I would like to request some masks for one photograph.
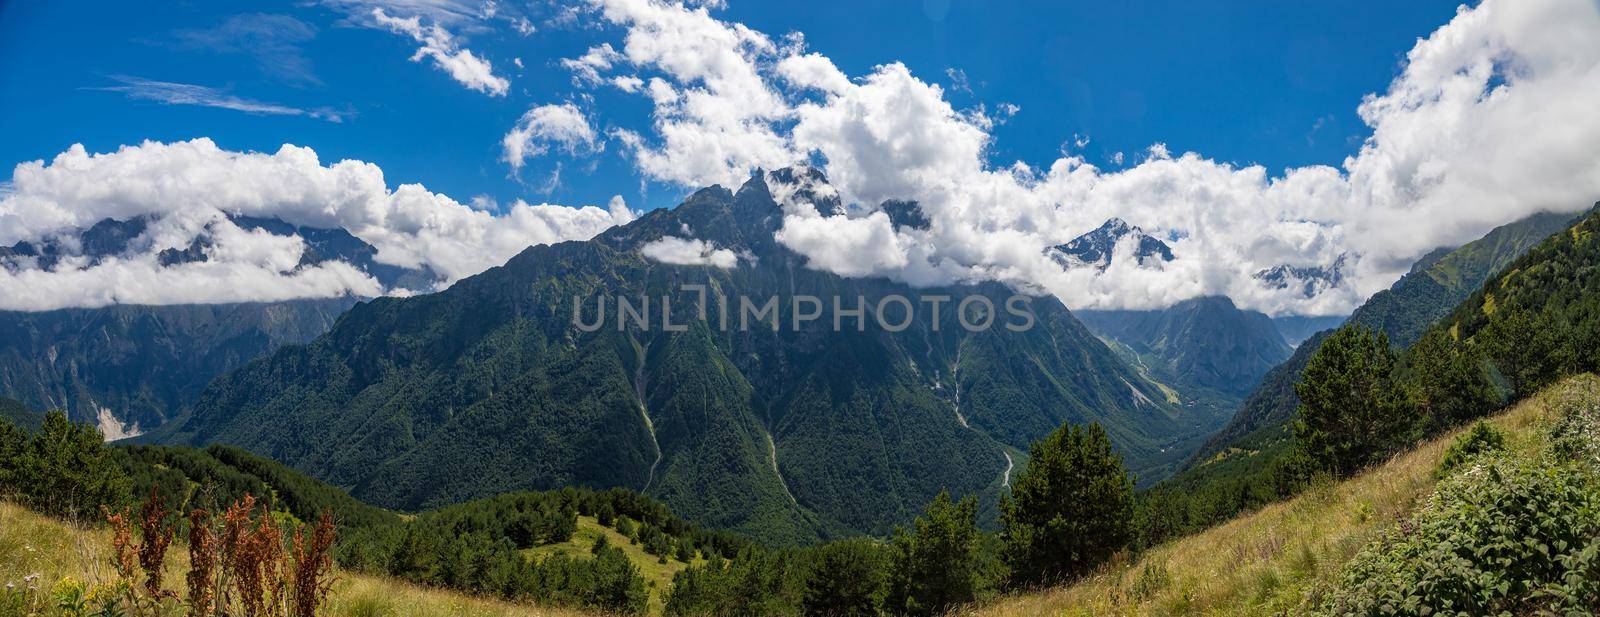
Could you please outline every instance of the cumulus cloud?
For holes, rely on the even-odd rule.
[[[732,250],[716,247],[711,243],[697,239],[689,239],[668,235],[640,246],[640,253],[647,258],[659,262],[676,265],[711,266],[724,269],[737,267],[738,256]]]
[[[1154,144],[1129,168],[1105,171],[1070,153],[1052,161],[991,164],[991,126],[1016,110],[1001,103],[998,115],[953,107],[942,89],[895,62],[852,79],[794,35],[782,46],[741,24],[719,21],[704,8],[646,0],[590,0],[595,13],[626,31],[618,56],[595,74],[624,67],[648,85],[639,90],[655,107],[651,133],[613,131],[647,178],[689,186],[736,183],[755,169],[818,161],[854,215],[831,216],[791,207],[780,238],[816,266],[851,276],[886,276],[919,285],[994,279],[1057,296],[1072,307],[1157,307],[1202,294],[1226,294],[1245,307],[1276,313],[1329,314],[1344,312],[1397,279],[1414,260],[1431,249],[1468,242],[1494,227],[1540,211],[1578,211],[1600,197],[1600,118],[1591,108],[1600,97],[1600,7],[1588,0],[1487,0],[1467,9],[1410,49],[1401,72],[1385,91],[1368,96],[1358,111],[1372,132],[1358,152],[1337,166],[1310,166],[1271,173],[1259,166],[1241,167]],[[1091,229],[1115,215],[1171,241],[1176,260],[1157,270],[1114,266],[1105,272],[1063,271],[1041,252]],[[1296,287],[1265,285],[1252,275],[1275,266],[1323,267],[1343,263],[1343,281],[1307,299]],[[895,229],[870,212],[886,199],[915,199],[932,224],[928,229]]]
[[[658,71],[671,80],[651,79],[645,91],[654,103],[654,139],[624,139],[639,169],[649,178],[687,185],[707,183],[731,184],[747,177],[751,168],[781,166],[793,161],[793,152],[773,124],[788,115],[789,107],[780,93],[762,74],[759,63],[779,48],[764,34],[737,24],[726,24],[710,16],[707,6],[668,5],[644,0],[598,0],[592,4],[604,20],[628,28],[620,52],[604,44],[572,62],[595,70],[596,79],[618,61]],[[607,58],[604,64],[592,61],[598,51]]]
[[[494,96],[505,96],[509,89],[509,81],[494,74],[491,62],[460,46],[450,32],[436,23],[423,27],[420,16],[402,18],[389,15],[383,8],[372,8],[371,16],[376,23],[398,34],[406,35],[422,45],[410,59],[415,62],[431,57],[435,65],[467,88]]]
[[[351,294],[370,296],[390,291],[349,265],[331,261],[311,268],[298,265],[305,245],[299,238],[238,229],[229,219],[239,216],[279,219],[296,226],[344,229],[377,249],[376,262],[410,268],[428,268],[449,283],[501,263],[530,245],[587,239],[609,227],[631,221],[635,215],[619,197],[604,208],[514,202],[497,214],[473,208],[413,183],[390,189],[377,165],[351,159],[324,166],[312,149],[287,144],[272,154],[223,150],[207,139],[169,143],[148,142],[109,153],[91,154],[78,144],[51,160],[22,163],[15,168],[8,190],[0,194],[0,246],[58,238],[107,219],[150,217],[153,221],[127,252],[93,263],[71,255],[49,270],[17,262],[0,269],[0,309],[36,309],[115,303],[171,303],[271,300]],[[162,266],[160,252],[189,249],[204,232],[210,239],[206,261]]]
[[[595,131],[582,111],[571,103],[539,105],[529,109],[502,139],[503,159],[515,170],[520,169],[527,159],[543,155],[552,147],[558,147],[572,155],[593,153],[603,148]]]

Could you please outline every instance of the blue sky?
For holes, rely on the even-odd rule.
[[[1341,315],[1390,285],[1428,251],[1464,243],[1535,212],[1581,212],[1600,198],[1600,4],[1592,0],[1345,2],[1320,1],[983,3],[956,1],[779,4],[724,0],[300,0],[276,5],[200,2],[148,5],[21,1],[0,3],[0,159],[0,244],[61,236],[107,218],[150,217],[161,222],[115,263],[45,271],[25,263],[0,270],[0,307],[44,308],[128,301],[126,279],[146,281],[137,302],[168,303],[387,293],[374,280],[336,268],[302,272],[298,238],[263,238],[233,227],[233,215],[274,217],[299,225],[343,228],[375,246],[383,263],[433,269],[448,284],[498,264],[533,244],[585,239],[710,183],[739,184],[756,169],[810,163],[826,173],[825,187],[774,187],[784,210],[773,236],[813,268],[853,277],[881,276],[921,287],[991,280],[1058,297],[1070,308],[1157,308],[1202,295],[1221,295],[1266,314]],[[1062,267],[1043,251],[1096,227],[1115,216],[1170,242],[1174,259],[1160,266]],[[681,229],[666,263],[740,268],[737,252]],[[161,264],[160,249],[212,244],[211,274]],[[917,201],[929,226],[897,228],[878,206],[891,198]],[[801,196],[836,191],[850,210],[821,212]],[[1280,284],[1260,273],[1287,268],[1308,275]]]
[[[0,4],[0,163],[8,171],[19,162],[51,157],[77,142],[96,153],[147,140],[169,141],[208,136],[226,149],[273,151],[283,142],[312,147],[326,163],[350,157],[380,164],[390,184],[418,182],[463,201],[476,196],[569,204],[602,204],[618,193],[636,208],[670,206],[688,189],[654,182],[644,185],[621,147],[578,160],[557,152],[530,162],[517,179],[500,159],[499,139],[528,107],[587,97],[596,125],[645,131],[651,122],[648,102],[612,89],[579,89],[558,60],[580,55],[591,44],[617,38],[618,28],[553,23],[560,5],[501,2],[500,12],[527,16],[538,31],[521,37],[506,19],[455,31],[465,46],[484,57],[512,84],[503,98],[468,90],[426,62],[408,60],[417,44],[386,30],[351,26],[341,8],[304,3],[173,2],[153,11],[141,3],[19,0]],[[956,108],[1015,104],[1021,112],[994,130],[990,161],[1047,163],[1079,135],[1091,140],[1080,152],[1091,162],[1112,169],[1114,152],[1134,153],[1162,141],[1174,152],[1196,151],[1221,161],[1261,164],[1271,171],[1317,163],[1338,165],[1370,132],[1355,114],[1362,95],[1381,91],[1396,76],[1406,49],[1454,16],[1456,3],[1448,1],[1370,2],[1050,2],[1046,3],[914,2],[816,2],[799,11],[792,4],[732,1],[712,15],[777,36],[796,30],[848,75],[863,75],[879,64],[900,60],[920,79],[943,85]],[[104,89],[122,87],[130,79],[200,85],[246,100],[340,114],[342,122],[155,102]],[[275,40],[250,39],[221,29],[229,20],[254,14],[289,17],[305,28],[279,32]],[[562,166],[559,185],[548,191],[546,184],[557,163]]]

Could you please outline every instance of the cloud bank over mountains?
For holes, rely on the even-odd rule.
[[[70,256],[49,270],[19,259],[0,260],[0,309],[33,310],[118,303],[157,304],[262,301],[429,290],[390,290],[342,261],[302,266],[305,244],[301,238],[239,228],[229,217],[275,218],[296,226],[328,229],[341,228],[376,248],[376,262],[409,268],[429,268],[446,284],[500,264],[530,245],[586,239],[609,227],[633,220],[634,213],[617,197],[605,209],[515,202],[498,214],[472,208],[414,183],[389,188],[378,165],[350,159],[324,166],[311,149],[286,145],[273,154],[228,152],[207,139],[170,143],[147,142],[105,154],[91,154],[76,145],[51,160],[20,164],[0,197],[0,247],[55,238],[71,249],[75,232],[105,220],[154,219],[124,254],[97,260]],[[204,262],[163,264],[162,251],[187,249],[205,235]]]
[[[1023,109],[1004,104],[957,109],[941,87],[896,61],[850,76],[799,33],[766,33],[715,17],[719,2],[681,4],[647,0],[586,0],[566,17],[597,39],[565,60],[549,61],[572,72],[572,93],[546,93],[491,145],[513,174],[537,157],[623,156],[644,179],[690,189],[712,184],[736,187],[755,170],[812,164],[826,173],[828,187],[772,187],[786,208],[778,240],[808,258],[808,265],[848,276],[885,276],[919,286],[994,280],[1058,297],[1073,308],[1153,308],[1204,295],[1228,295],[1241,307],[1276,314],[1336,314],[1389,285],[1429,249],[1472,241],[1494,227],[1540,211],[1578,211],[1600,198],[1600,24],[1600,6],[1590,0],[1483,0],[1415,44],[1388,88],[1361,101],[1358,114],[1372,131],[1357,153],[1337,165],[1278,170],[1236,165],[1154,144],[1122,169],[1104,169],[1069,151],[1049,161],[996,161],[992,128]],[[138,253],[55,272],[11,266],[0,271],[0,308],[44,308],[126,302],[228,301],[381,292],[366,275],[330,264],[299,268],[295,243],[229,227],[230,214],[272,218],[310,227],[341,227],[377,248],[381,263],[428,267],[450,282],[500,263],[529,244],[586,238],[634,216],[618,198],[607,208],[515,203],[497,215],[413,185],[388,187],[378,166],[356,160],[323,165],[310,149],[286,145],[273,154],[230,152],[200,140],[144,144],[94,156],[77,146],[46,162],[19,164],[0,198],[0,247],[59,234],[109,218],[157,215]],[[467,87],[499,97],[512,85],[451,33],[501,28],[524,35],[524,17],[488,4],[407,0],[327,0],[357,25],[392,30],[424,46],[418,51]],[[1107,268],[1064,268],[1045,252],[1117,217],[1170,245],[1173,260],[1140,266],[1132,242],[1115,245]],[[622,129],[594,106],[591,90],[606,88],[639,97],[649,108],[648,128]],[[711,247],[687,236],[654,248],[657,261],[738,267],[730,247]],[[165,269],[155,259],[160,250],[186,247],[208,224],[219,230],[212,260]],[[923,224],[899,226],[881,206],[887,200],[916,200]],[[1259,272],[1339,271],[1327,284],[1260,278]]]
[[[1544,210],[1577,211],[1600,197],[1600,117],[1591,109],[1600,91],[1600,6],[1587,0],[1485,0],[1418,42],[1387,91],[1366,97],[1358,112],[1373,134],[1340,167],[1314,166],[1272,172],[1258,166],[1241,167],[1153,144],[1140,163],[1123,170],[1103,170],[1070,153],[1052,161],[996,163],[989,157],[995,114],[953,108],[938,85],[924,81],[899,62],[880,65],[864,76],[845,76],[823,52],[808,50],[799,33],[777,39],[737,23],[719,21],[705,8],[639,0],[592,0],[591,13],[623,31],[620,47],[602,42],[580,58],[606,58],[604,63],[576,62],[587,84],[649,84],[635,90],[654,105],[653,135],[611,130],[648,178],[689,187],[715,183],[733,186],[752,170],[816,161],[846,202],[866,207],[846,216],[793,207],[780,238],[819,267],[852,276],[887,276],[920,285],[993,279],[1056,294],[1071,307],[1159,307],[1200,295],[1227,294],[1244,307],[1275,313],[1342,313],[1393,282],[1415,259],[1433,248],[1464,243],[1499,225]],[[1117,216],[1171,241],[1175,260],[1158,269],[1138,268],[1133,260],[1117,260],[1104,272],[1061,269],[1040,250],[1071,239]],[[1343,261],[1343,280],[1308,299],[1299,285],[1265,285],[1253,275],[1272,268],[1325,268]],[[870,211],[887,199],[915,199],[932,223],[929,229],[894,229]]]

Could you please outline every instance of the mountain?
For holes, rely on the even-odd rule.
[[[13,399],[0,397],[0,420],[5,420],[26,431],[35,431],[42,425],[43,416],[20,402]]]
[[[1270,288],[1277,289],[1297,289],[1303,297],[1310,298],[1318,295],[1326,290],[1340,285],[1343,280],[1343,270],[1346,257],[1342,255],[1330,265],[1294,266],[1283,264],[1254,273],[1253,278]]]
[[[1238,309],[1227,297],[1213,296],[1188,300],[1162,310],[1081,310],[1074,313],[1092,332],[1128,347],[1140,358],[1140,366],[1151,366],[1153,375],[1169,383],[1204,388],[1240,397],[1249,392],[1269,369],[1288,358],[1292,350],[1266,314]]]
[[[1415,341],[1426,329],[1472,295],[1490,277],[1548,237],[1574,222],[1573,214],[1540,213],[1494,229],[1482,238],[1450,251],[1434,251],[1417,262],[1409,272],[1387,290],[1379,292],[1355,310],[1347,322],[1385,332],[1394,345],[1404,347]],[[1293,386],[1328,331],[1308,337],[1287,361],[1273,368],[1246,398],[1231,421],[1194,454],[1191,465],[1207,460],[1226,447],[1239,442],[1269,440],[1281,436],[1300,405]]]
[[[275,302],[204,305],[114,305],[98,308],[72,308],[36,312],[0,310],[0,395],[15,398],[36,409],[61,408],[74,420],[94,422],[109,439],[135,436],[181,414],[212,378],[287,344],[303,343],[326,331],[357,298],[326,298]],[[153,218],[139,217],[126,220],[106,219],[80,231],[0,248],[0,267],[57,269],[67,262],[87,267],[135,252]],[[281,236],[298,235],[306,244],[300,267],[341,260],[371,275],[387,288],[430,289],[439,281],[432,272],[377,263],[375,248],[341,229],[324,229],[293,226],[276,219],[233,217],[233,224]],[[212,240],[209,226],[184,250],[166,249],[157,256],[163,266],[206,260]]]
[[[1066,243],[1047,248],[1045,253],[1064,268],[1091,267],[1103,271],[1110,266],[1116,246],[1124,241],[1133,242],[1133,255],[1140,266],[1155,265],[1173,260],[1173,253],[1165,243],[1118,218],[1108,220],[1101,226]]]
[[[18,399],[34,408],[61,408],[73,419],[95,423],[109,439],[135,436],[172,418],[197,397],[211,379],[286,344],[306,342],[330,328],[339,314],[355,303],[355,299],[339,298],[268,303],[157,306],[129,305],[33,312],[0,311],[0,394]]]
[[[1318,316],[1285,315],[1272,318],[1272,322],[1287,343],[1295,348],[1315,334],[1324,330],[1336,328],[1347,319],[1348,315]]]
[[[187,417],[153,437],[168,443],[231,443],[288,463],[381,506],[414,510],[502,492],[572,485],[633,488],[659,499],[690,520],[784,543],[855,532],[882,534],[912,518],[938,491],[981,495],[991,507],[1029,443],[1064,423],[1100,422],[1137,472],[1159,478],[1185,454],[1166,446],[1205,433],[1206,423],[1185,414],[1095,337],[1054,298],[1017,297],[1034,318],[1030,328],[966,330],[948,305],[936,313],[928,297],[983,297],[1001,308],[1013,295],[998,284],[918,290],[882,279],[851,279],[805,267],[803,258],[773,240],[783,214],[770,188],[793,195],[789,171],[755,175],[735,193],[717,186],[699,190],[675,208],[657,210],[587,241],[531,247],[504,264],[430,295],[381,298],[355,306],[329,332],[307,345],[289,346],[214,381]],[[795,326],[797,296],[876,306],[890,296],[914,298],[909,322],[898,331],[829,311]],[[642,248],[687,234],[738,256],[730,268],[659,263],[643,256]],[[580,327],[620,298],[658,318],[670,306],[674,328],[650,327],[618,310],[591,332]],[[745,306],[765,304],[775,297],[775,311],[739,328]]]

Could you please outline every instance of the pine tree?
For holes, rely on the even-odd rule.
[[[21,489],[16,484],[17,470],[21,463],[20,459],[27,445],[27,435],[20,429],[4,418],[0,418],[0,493],[10,493]]]
[[[885,573],[888,567],[887,556],[883,549],[868,539],[851,539],[826,544],[815,550],[804,594],[803,607],[805,614],[839,617],[865,617],[879,615],[885,595]]]
[[[1413,440],[1421,428],[1395,376],[1397,360],[1386,335],[1360,326],[1344,326],[1328,337],[1309,361],[1294,389],[1302,401],[1294,431],[1296,444],[1306,455],[1340,475],[1350,475]]]
[[[101,505],[117,506],[128,502],[130,497],[130,481],[105,444],[102,435],[92,425],[70,422],[62,411],[51,411],[46,416],[39,433],[35,435],[19,457],[14,480],[33,506],[47,513],[78,519],[93,518]]]
[[[596,583],[594,595],[590,600],[591,605],[617,614],[642,614],[647,606],[648,594],[644,580],[637,567],[628,558],[622,550],[614,547],[602,547],[595,555],[593,566]]]
[[[1487,414],[1493,410],[1496,404],[1494,388],[1483,365],[1483,359],[1475,346],[1456,342],[1447,330],[1436,328],[1427,333],[1410,349],[1409,356],[1415,375],[1416,402],[1422,412],[1440,429],[1452,427]]]
[[[1103,429],[1096,423],[1086,427],[1065,425],[1031,446],[1028,466],[1013,479],[1010,496],[1002,498],[1000,508],[1005,560],[1011,569],[1012,585],[1028,587],[1063,582],[1083,575],[1125,547],[1132,538],[1133,484]]]
[[[887,608],[894,613],[910,615],[937,615],[954,606],[972,601],[976,594],[976,565],[977,557],[976,500],[970,497],[954,503],[947,492],[941,492],[927,507],[924,515],[915,520],[913,530],[897,529],[893,542],[893,562],[891,590]]]

